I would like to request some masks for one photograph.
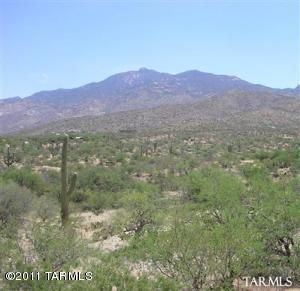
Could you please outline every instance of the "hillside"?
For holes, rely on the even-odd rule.
[[[216,75],[193,70],[173,75],[143,68],[137,71],[131,71],[114,75],[100,82],[92,83],[73,89],[61,89],[50,91],[39,92],[22,99],[17,97],[0,100],[0,133],[7,133],[38,126],[54,121],[76,117],[89,116],[98,116],[106,113],[153,108],[164,105],[183,104],[198,102],[213,96],[220,96],[232,90],[236,90],[255,93],[281,94],[289,96],[299,96],[299,86],[295,89],[274,89],[260,85],[252,84],[239,78],[234,76]]]
[[[274,128],[278,129],[296,130],[300,128],[300,100],[290,97],[268,93],[259,93],[240,91],[232,91],[222,95],[215,96],[207,98],[208,99],[188,104],[166,105],[150,109],[129,111],[107,114],[96,117],[87,116],[78,118],[67,119],[51,123],[45,126],[41,126],[30,132],[36,134],[48,132],[79,131],[100,132],[115,132],[127,130],[141,131],[154,130],[192,130],[201,128],[218,129],[223,129],[227,128],[231,129],[246,130],[252,128],[260,128],[269,129]]]

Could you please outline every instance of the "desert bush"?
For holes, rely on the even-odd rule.
[[[144,193],[158,193],[159,191],[159,187],[158,189],[157,185],[152,184],[140,181],[136,181],[133,185],[132,188],[134,191]]]
[[[296,241],[295,236],[299,232],[300,222],[300,212],[299,214],[300,202],[299,193],[294,191],[296,190],[291,183],[281,182],[276,183],[269,181],[267,186],[261,183],[257,185],[253,194],[251,206],[254,214],[251,223],[260,231],[262,239],[264,243],[264,261],[268,262],[264,267],[264,273],[271,275],[277,274],[278,275],[285,270],[293,271],[292,263],[298,260],[295,255],[295,249],[298,243]]]
[[[86,201],[87,201],[88,197],[88,195],[85,191],[81,190],[75,190],[73,194],[71,196],[71,201],[75,202],[76,203],[80,203]]]
[[[126,194],[122,200],[122,204],[126,210],[127,209],[130,214],[130,217],[126,229],[128,231],[134,231],[135,233],[139,233],[144,230],[145,226],[153,224],[154,220],[154,205],[151,198],[151,194],[144,192],[145,193],[139,192],[131,192]]]
[[[195,202],[199,202],[207,207],[225,208],[230,205],[235,203],[239,203],[241,197],[245,190],[243,183],[236,177],[216,168],[205,168],[200,171],[194,171],[190,173],[187,177],[185,185],[186,189],[186,198]]]
[[[255,158],[259,159],[261,161],[268,159],[272,156],[271,155],[269,152],[263,151],[259,151],[255,153]]]
[[[9,169],[1,173],[1,177],[5,180],[11,180],[15,182],[19,185],[27,188],[39,195],[43,195],[47,190],[47,188],[46,184],[42,178],[41,177],[41,176],[31,171],[30,169],[23,168],[21,169]]]
[[[82,209],[96,211],[104,209],[119,208],[122,204],[122,200],[127,191],[129,191],[125,189],[130,189],[133,191],[137,191],[143,193],[158,193],[157,186],[142,182],[136,182],[130,181],[129,183],[125,180],[126,174],[122,177],[117,177],[116,184],[113,185],[115,177],[118,175],[112,171],[107,171],[107,174],[99,174],[95,173],[95,176],[91,179],[97,182],[100,177],[104,177],[100,186],[100,181],[93,187],[90,183],[92,182],[87,183],[88,186],[83,187],[76,191],[73,196],[72,199],[73,202],[83,202]],[[88,189],[92,187],[92,190]]]
[[[71,265],[76,265],[76,261],[79,257],[84,255],[84,248],[76,235],[75,231],[71,228],[66,229],[62,229],[59,224],[51,223],[53,224],[46,224],[41,227],[37,224],[34,229],[34,245],[40,259],[41,267],[46,270],[48,269],[51,270],[56,271],[69,269]]]
[[[262,165],[263,166],[254,166],[250,165],[248,166],[244,166],[241,170],[242,173],[244,177],[250,180],[259,179],[259,180],[263,179],[267,179],[268,181],[268,172],[267,168]]]
[[[24,189],[12,182],[6,183],[0,180],[0,226],[4,226],[9,224],[10,222],[19,220],[30,208],[32,201],[33,197],[32,193],[28,190]]]
[[[79,175],[78,184],[79,189],[89,189],[94,191],[113,192],[117,192],[125,190],[129,188],[131,183],[130,177],[120,169],[110,169],[99,167],[95,168],[90,168],[82,170]]]
[[[13,182],[0,181],[0,272],[3,273],[8,271],[6,270],[15,270],[20,267],[19,271],[24,269],[23,258],[18,242],[17,238],[21,220],[31,209],[31,205],[34,195],[28,190],[19,186]],[[0,288],[5,287],[0,283],[1,287]],[[14,290],[9,288],[6,290]]]
[[[59,209],[58,205],[55,200],[51,197],[46,197],[46,195],[39,197],[38,200],[37,199],[35,207],[36,207],[37,216],[44,222],[53,218],[59,213]]]
[[[116,156],[116,162],[123,163],[124,163],[125,159],[125,155],[124,154],[120,152],[120,154],[119,152]]]
[[[14,270],[24,270],[23,259],[21,251],[16,238],[17,236],[17,232],[16,225],[10,221],[5,227],[1,227],[4,225],[0,225],[0,271],[2,275],[9,270],[13,271]],[[1,290],[14,290],[16,289],[9,288],[5,289],[1,280]]]
[[[276,151],[272,156],[273,165],[276,167],[282,168],[286,168],[291,166],[293,162],[297,157],[297,156],[296,152],[286,151]]]
[[[149,244],[150,253],[148,255],[154,262],[158,270],[166,276],[178,282],[182,283],[184,287],[193,290],[204,290],[208,289],[219,290],[230,290],[233,279],[240,274],[248,270],[252,263],[257,258],[256,255],[259,251],[261,246],[256,244],[257,237],[243,222],[236,219],[231,220],[224,224],[215,224],[209,228],[198,218],[194,217],[193,221],[187,222],[186,218],[178,213],[170,230],[162,232],[156,232]],[[160,248],[152,247],[156,245]]]
[[[167,177],[164,173],[160,172],[155,172],[154,175],[153,182],[157,185],[158,185],[160,191],[176,191],[181,188],[182,180],[180,177],[177,177],[173,175],[167,175]]]
[[[90,210],[97,211],[105,209],[117,208],[120,207],[121,203],[120,201],[122,197],[123,193],[121,192],[101,192],[88,190],[88,191],[84,193],[86,194],[87,198],[85,203],[83,203],[83,208],[86,210]]]

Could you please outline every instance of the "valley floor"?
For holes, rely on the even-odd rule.
[[[70,198],[70,215],[68,224],[62,228],[60,216],[61,182],[60,178],[62,135],[56,134],[26,137],[16,136],[0,138],[0,253],[0,290],[235,290],[300,290],[300,136],[293,132],[257,131],[253,132],[183,131],[141,134],[131,132],[114,134],[70,134],[68,153],[68,170],[78,174],[75,190]],[[246,286],[245,276],[253,278],[281,278],[284,285],[292,280],[292,288]],[[80,272],[81,280],[47,280],[44,272]],[[38,279],[5,280],[4,273],[17,271],[35,275],[38,270],[43,275]],[[12,164],[8,166],[5,162],[13,152]]]

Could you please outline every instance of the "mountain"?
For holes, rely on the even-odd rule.
[[[281,94],[289,96],[299,96],[299,86],[295,89],[275,89],[260,85],[250,83],[234,76],[218,75],[193,70],[177,74],[173,74],[163,73],[152,70],[141,68],[140,70],[121,73],[112,76],[102,81],[88,84],[74,89],[59,89],[51,91],[42,91],[22,99],[18,97],[0,100],[0,133],[7,133],[34,127],[52,122],[75,117],[90,116],[97,116],[115,112],[153,108],[165,105],[193,103],[206,99],[213,96],[221,96],[232,90],[239,90],[245,92]]]
[[[163,105],[159,107],[148,109],[127,111],[111,113],[100,116],[90,116],[80,117],[57,121],[34,129],[26,133],[37,134],[56,132],[82,132],[86,131],[91,132],[114,132],[131,131],[144,132],[156,130],[162,131],[177,130],[224,130],[245,131],[253,129],[258,130],[272,130],[288,132],[299,132],[300,128],[300,99],[272,93],[233,90],[222,95],[213,96],[201,101],[185,104]]]
[[[297,86],[297,87],[293,89],[287,88],[288,89],[283,89],[281,90],[283,94],[291,96],[300,97],[300,85]]]

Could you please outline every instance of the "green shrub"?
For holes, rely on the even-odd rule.
[[[0,181],[0,227],[3,226],[8,225],[10,222],[19,220],[30,208],[32,202],[33,196],[30,191],[24,189],[12,182],[5,183]]]
[[[99,167],[95,168],[91,168],[85,169],[80,172],[78,182],[79,188],[84,189],[89,189],[94,191],[113,192],[119,192],[124,190],[129,189],[132,183],[129,176],[120,169],[110,169]]]
[[[186,184],[186,197],[190,200],[204,204],[208,204],[208,206],[215,206],[218,208],[223,208],[229,204],[227,203],[234,203],[239,202],[242,195],[245,190],[243,183],[236,177],[216,168],[205,168],[204,170],[191,172],[187,177]]]
[[[84,191],[80,190],[75,190],[71,197],[71,200],[76,203],[78,203],[86,201],[88,199],[88,195]]]
[[[55,270],[59,270],[68,269],[71,265],[75,265],[78,258],[84,254],[84,249],[74,230],[70,228],[68,229],[62,229],[59,224],[46,224],[41,227],[38,224],[34,229],[34,245],[40,259],[41,265],[44,269]]]
[[[296,153],[287,151],[278,151],[274,153],[272,157],[273,163],[273,164],[275,167],[284,168],[290,167],[295,159],[296,159]]]
[[[1,177],[5,180],[11,180],[15,182],[20,186],[25,187],[31,190],[37,194],[39,195],[43,195],[47,190],[46,184],[45,183],[41,176],[31,171],[30,169],[23,168],[21,169],[9,169],[5,171],[1,174]]]
[[[36,212],[38,217],[44,222],[47,220],[53,219],[59,212],[59,207],[57,201],[51,197],[47,197],[47,195],[42,195],[44,196],[39,197],[36,202],[37,202],[35,208],[36,206]]]
[[[263,151],[258,151],[255,155],[255,157],[261,161],[265,160],[270,158],[271,154],[269,152]]]
[[[252,262],[259,258],[259,254],[262,248],[262,243],[255,244],[258,238],[255,232],[246,225],[243,220],[233,219],[224,224],[215,224],[208,227],[196,216],[189,218],[187,223],[187,218],[179,214],[174,218],[174,222],[167,231],[155,232],[150,236],[144,239],[143,243],[148,245],[145,247],[146,257],[154,262],[154,263],[163,274],[169,274],[175,281],[183,283],[188,290],[231,290],[232,282],[235,277],[248,272],[252,266]],[[210,280],[213,276],[214,280]]]
[[[151,194],[147,193],[135,192],[130,192],[125,195],[122,200],[122,204],[126,210],[130,213],[130,218],[128,222],[127,230],[132,231],[139,233],[143,230],[146,225],[152,225],[154,218],[154,206]]]
[[[158,193],[159,191],[158,187],[156,185],[140,181],[138,181],[134,183],[132,188],[137,192],[148,193]]]
[[[246,178],[251,180],[252,179],[267,179],[268,175],[268,171],[267,170],[264,166],[259,166],[261,167],[255,166],[250,165],[248,166],[244,166],[242,169],[242,173],[245,177]]]
[[[122,193],[118,192],[106,192],[90,191],[86,191],[87,199],[83,206],[85,210],[91,210],[96,211],[104,209],[118,208],[120,205],[120,200],[122,196]]]

